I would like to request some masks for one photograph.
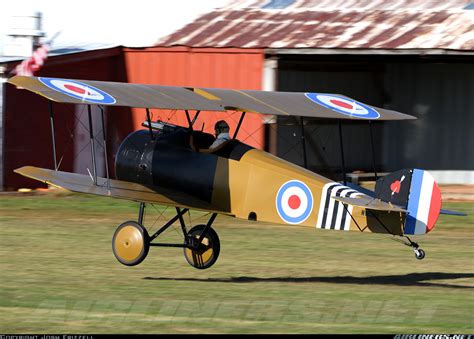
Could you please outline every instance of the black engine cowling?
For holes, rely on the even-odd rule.
[[[212,135],[198,131],[193,131],[183,128],[170,133],[155,133],[152,141],[148,130],[142,130],[131,133],[122,143],[116,155],[115,169],[117,179],[142,184],[152,188],[154,186],[163,187],[187,193],[205,201],[210,202],[212,198],[212,193],[216,188],[214,182],[219,157],[236,160],[240,160],[243,154],[253,148],[236,140],[231,140],[221,149],[213,153],[205,153],[197,152],[196,149],[209,147],[214,139]],[[191,142],[193,142],[193,148],[191,148]]]
[[[152,169],[153,161],[153,157],[156,141],[152,141],[148,131],[141,130],[132,133],[125,138],[120,146],[116,155],[115,164],[115,168],[116,178],[120,180],[129,181],[147,185],[153,185]]]
[[[214,154],[204,154],[194,151],[190,144],[191,133],[187,128],[170,133],[154,133],[154,140],[151,140],[149,131],[142,130],[131,133],[122,143],[117,153],[115,165],[117,179],[139,183],[151,187],[156,186],[163,187],[188,193],[203,200],[210,202],[212,195],[214,179],[218,156]]]

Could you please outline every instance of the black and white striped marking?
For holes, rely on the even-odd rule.
[[[326,229],[343,230],[349,231],[351,215],[353,209],[353,205],[344,204],[332,198],[333,197],[355,197],[363,194],[351,188],[335,182],[332,182],[327,184],[323,187],[316,228]]]

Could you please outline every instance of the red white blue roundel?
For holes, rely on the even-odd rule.
[[[284,222],[291,224],[299,224],[305,221],[309,216],[313,207],[313,197],[311,192],[307,185],[300,181],[296,180],[292,180],[283,184],[278,191],[276,199],[276,208],[279,215]]]
[[[306,93],[305,92],[305,96],[312,101],[320,105],[339,113],[353,117],[356,117],[366,119],[377,119],[381,116],[375,109],[359,102],[340,96],[332,94]]]
[[[116,99],[107,93],[99,89],[89,85],[73,80],[52,78],[38,77],[39,81],[48,87],[54,90],[80,100],[89,102],[97,104],[114,104],[116,101]]]

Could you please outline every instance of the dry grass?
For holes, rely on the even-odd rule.
[[[429,235],[418,239],[428,256],[422,261],[416,260],[411,250],[386,236],[317,230],[252,223],[220,216],[214,224],[221,240],[221,256],[213,267],[204,271],[194,269],[187,264],[180,249],[152,248],[148,257],[141,265],[132,268],[120,265],[112,255],[111,238],[116,226],[125,220],[137,218],[137,203],[81,195],[45,194],[29,196],[0,196],[0,332],[17,333],[326,333],[473,333],[474,304],[473,241],[474,203],[451,203],[443,207],[467,212],[471,215],[465,218],[442,216],[436,229]],[[164,241],[180,241],[179,226],[164,233]],[[157,215],[150,206],[146,221],[149,227]],[[204,214],[196,213],[193,218],[196,225]]]

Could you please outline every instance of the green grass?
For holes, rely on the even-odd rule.
[[[216,264],[208,270],[196,270],[187,264],[180,248],[151,248],[147,259],[137,267],[125,267],[117,262],[111,251],[111,239],[116,226],[126,220],[137,220],[137,203],[83,195],[47,194],[32,196],[0,195],[0,333],[429,333],[472,333],[474,329],[474,264],[474,203],[449,203],[442,207],[470,213],[468,217],[441,216],[436,229],[427,236],[415,238],[428,255],[423,261],[416,260],[410,248],[390,240],[389,236],[317,230],[300,227],[287,227],[247,222],[222,216],[218,217],[214,225],[221,241],[221,254]],[[181,241],[180,229],[178,225],[163,234],[163,241]],[[147,208],[146,225],[151,226],[159,214],[151,206]],[[193,225],[205,222],[205,213],[193,213]],[[164,214],[169,218],[173,209],[168,209]],[[156,230],[163,219],[151,229]]]

